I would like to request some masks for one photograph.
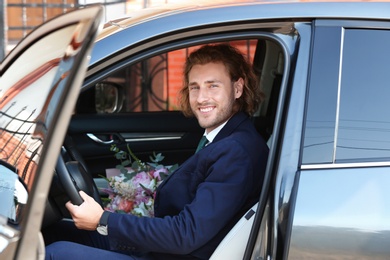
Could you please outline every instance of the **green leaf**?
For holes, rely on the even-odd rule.
[[[110,151],[117,152],[119,151],[119,148],[116,147],[116,144],[112,144],[110,148]]]
[[[158,165],[156,164],[154,168],[157,170],[164,168],[166,167],[162,165],[160,165],[162,164]]]
[[[124,174],[124,181],[128,181],[132,179],[137,173],[135,172],[130,172],[132,173],[127,172],[129,173]]]
[[[165,174],[161,172],[159,174],[161,180],[165,180],[169,175]]]
[[[147,164],[149,167],[157,169],[158,165],[159,164],[148,162]]]
[[[140,166],[138,162],[139,161],[135,161],[133,162],[131,167],[135,170],[140,168]]]
[[[176,164],[172,165],[172,166],[168,168],[169,172],[169,173],[173,173],[174,171],[178,169],[179,165],[177,164]]]
[[[127,159],[127,153],[123,151],[120,151],[115,154],[116,159],[121,160]]]
[[[126,161],[122,161],[121,164],[123,166],[127,166],[131,164],[131,161],[129,160],[124,160]]]
[[[146,188],[143,184],[139,183],[139,184],[148,196],[151,196],[153,193],[150,189]]]
[[[150,160],[155,163],[159,163],[160,162],[165,158],[162,154],[162,153],[155,154],[157,153],[153,152],[153,157],[151,156],[149,156]]]

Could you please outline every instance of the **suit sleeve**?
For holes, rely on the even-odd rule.
[[[206,171],[205,181],[199,184],[193,201],[185,206],[178,215],[161,218],[141,218],[130,215],[112,213],[109,218],[109,239],[122,249],[129,250],[151,251],[163,253],[188,254],[205,244],[219,232],[233,217],[240,209],[247,199],[251,191],[248,185],[254,181],[254,174],[253,163],[248,155],[246,150],[233,140],[226,142],[218,142],[205,156],[200,162],[198,168]]]

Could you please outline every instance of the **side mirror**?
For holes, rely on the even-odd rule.
[[[123,88],[119,85],[115,83],[111,82],[102,82],[95,85],[95,104],[96,112],[101,113],[112,113],[119,112],[123,105],[124,101],[123,92]]]

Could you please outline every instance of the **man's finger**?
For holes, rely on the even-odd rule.
[[[74,206],[75,205],[71,203],[73,202],[69,201],[68,202],[67,201],[65,205],[67,209],[68,209]]]
[[[84,201],[87,200],[89,200],[91,197],[83,191],[81,191],[83,190],[79,191],[79,193],[81,197]]]

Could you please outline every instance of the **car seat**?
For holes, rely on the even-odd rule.
[[[210,260],[242,259],[243,257],[252,226],[255,216],[258,204],[257,202],[252,208],[247,211],[244,215],[235,225],[220,243],[210,258]]]

